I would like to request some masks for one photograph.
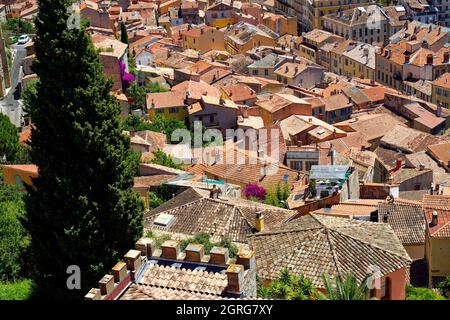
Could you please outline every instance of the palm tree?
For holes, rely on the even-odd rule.
[[[344,279],[340,276],[335,277],[335,284],[333,285],[328,275],[323,275],[323,282],[327,293],[317,292],[317,296],[318,300],[368,300],[369,289],[367,283],[368,275],[359,283],[353,274],[348,273]]]

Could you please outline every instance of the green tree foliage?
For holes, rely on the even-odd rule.
[[[164,166],[175,169],[182,169],[182,165],[178,163],[175,162],[173,158],[169,155],[160,150],[158,150],[154,152],[154,157],[151,161],[151,163],[152,163]]]
[[[206,233],[202,232],[197,234],[192,238],[185,239],[180,242],[180,249],[183,250],[191,243],[202,244],[205,250],[205,254],[209,254],[209,253],[214,246],[229,248],[229,257],[234,258],[237,256],[238,250],[237,246],[227,239],[223,239],[218,242],[211,242],[210,235]]]
[[[441,296],[432,290],[427,288],[412,287],[414,286],[408,284],[406,287],[406,300],[446,300],[445,297]]]
[[[34,284],[31,280],[27,279],[22,279],[24,280],[20,280],[8,283],[9,282],[3,282],[5,283],[0,282],[0,300],[27,300],[33,297],[34,288]]]
[[[326,292],[325,294],[321,292],[317,292],[317,296],[318,300],[367,300],[369,295],[369,289],[367,285],[368,276],[359,283],[353,274],[349,273],[343,279],[340,275],[335,278],[335,282],[333,285],[329,276],[325,275],[323,277],[323,281]]]
[[[133,115],[129,115],[125,120],[123,124],[123,129],[126,130],[142,131],[147,130],[158,132],[166,134],[169,140],[174,130],[179,129],[186,129],[185,124],[181,121],[174,119],[170,119],[162,117],[158,115],[150,122],[143,121],[139,116]]]
[[[167,92],[169,90],[158,83],[154,82],[146,86],[142,86],[134,82],[130,86],[127,90],[127,95],[132,99],[132,103],[130,105],[130,110],[134,110],[138,109],[145,110],[146,99],[146,95],[149,93]]]
[[[442,294],[443,295],[450,298],[450,276],[447,276],[445,279],[438,284],[438,287]]]
[[[7,21],[3,23],[3,29],[17,35],[24,34],[30,34],[35,32],[34,28],[32,24],[22,19],[15,17],[13,18],[7,19]]]
[[[164,199],[160,198],[155,192],[148,192],[148,196],[149,206],[150,209],[153,209],[159,206],[164,203]]]
[[[26,254],[29,244],[29,237],[26,231],[22,226],[21,221],[24,217],[24,208],[23,195],[15,185],[6,185],[0,182],[0,281],[10,281],[19,279],[24,273],[23,266],[26,260]]]
[[[121,22],[120,26],[121,30],[121,42],[125,44],[128,44],[129,42],[127,30],[124,22]]]
[[[309,300],[313,292],[314,288],[313,283],[307,278],[302,275],[292,275],[286,267],[281,272],[280,276],[272,281],[268,286],[264,286],[260,281],[258,284],[258,296],[265,298],[288,300]]]
[[[5,280],[10,281],[20,278],[22,269],[25,259],[25,253],[29,245],[29,237],[27,234],[20,221],[24,214],[24,207],[22,202],[4,202],[0,204],[0,280]]]
[[[279,207],[282,208],[288,208],[288,205],[287,200],[289,197],[290,193],[290,189],[288,183],[284,182],[286,183],[278,183],[275,189],[276,190],[269,191],[266,195],[264,202],[266,204]]]
[[[18,132],[17,128],[11,123],[9,118],[5,114],[0,113],[0,158],[4,158],[2,157],[5,156],[7,161],[16,161],[20,156],[21,151],[21,147],[19,143],[19,139]]]
[[[138,157],[131,151],[129,138],[122,134],[119,117],[120,105],[116,98],[109,94],[113,82],[104,77],[98,55],[85,28],[68,29],[66,23],[69,16],[67,10],[72,0],[39,0],[40,9],[36,20],[37,35],[35,39],[36,59],[33,64],[33,69],[39,78],[34,91],[30,93],[25,103],[27,111],[33,120],[31,160],[39,167],[39,177],[33,180],[35,189],[29,188],[26,199],[27,219],[25,224],[32,238],[33,277],[43,298],[80,298],[132,247],[143,231],[143,204],[138,194],[132,190],[133,178],[138,172]],[[67,290],[67,268],[71,265],[78,265],[81,270],[81,290]]]

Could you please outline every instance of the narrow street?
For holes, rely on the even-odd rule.
[[[21,126],[22,116],[21,85],[20,83],[21,81],[20,77],[21,63],[22,59],[26,56],[26,50],[24,49],[24,45],[14,45],[10,47],[15,51],[14,61],[12,65],[11,76],[11,81],[12,85],[5,97],[0,101],[0,112],[6,114],[10,118],[11,122],[17,126]]]

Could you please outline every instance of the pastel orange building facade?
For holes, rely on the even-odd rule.
[[[21,191],[25,191],[25,185],[29,185],[32,186],[32,179],[38,177],[38,167],[31,164],[25,165],[2,165],[1,167],[3,171],[3,179],[5,184],[12,185],[17,185]]]

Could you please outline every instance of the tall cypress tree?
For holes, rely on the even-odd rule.
[[[125,22],[121,22],[121,42],[127,44],[129,43],[127,31],[126,27],[124,23]]]
[[[84,29],[69,29],[66,22],[70,16],[66,11],[72,0],[39,0],[40,11],[36,20],[37,35],[35,39],[36,60],[32,66],[39,78],[34,90],[26,94],[26,106],[34,124],[32,133],[31,154],[32,161],[39,167],[39,177],[33,181],[34,188],[28,188],[26,226],[32,237],[32,251],[34,280],[45,297],[82,297],[90,287],[96,286],[98,280],[134,243],[141,235],[143,230],[143,205],[137,194],[132,191],[133,177],[138,171],[138,157],[131,151],[129,139],[122,134],[119,117],[120,106],[116,98],[109,94],[112,82],[104,77],[97,52]],[[67,267],[75,264],[81,268],[81,290],[69,290],[66,285],[68,276]]]

